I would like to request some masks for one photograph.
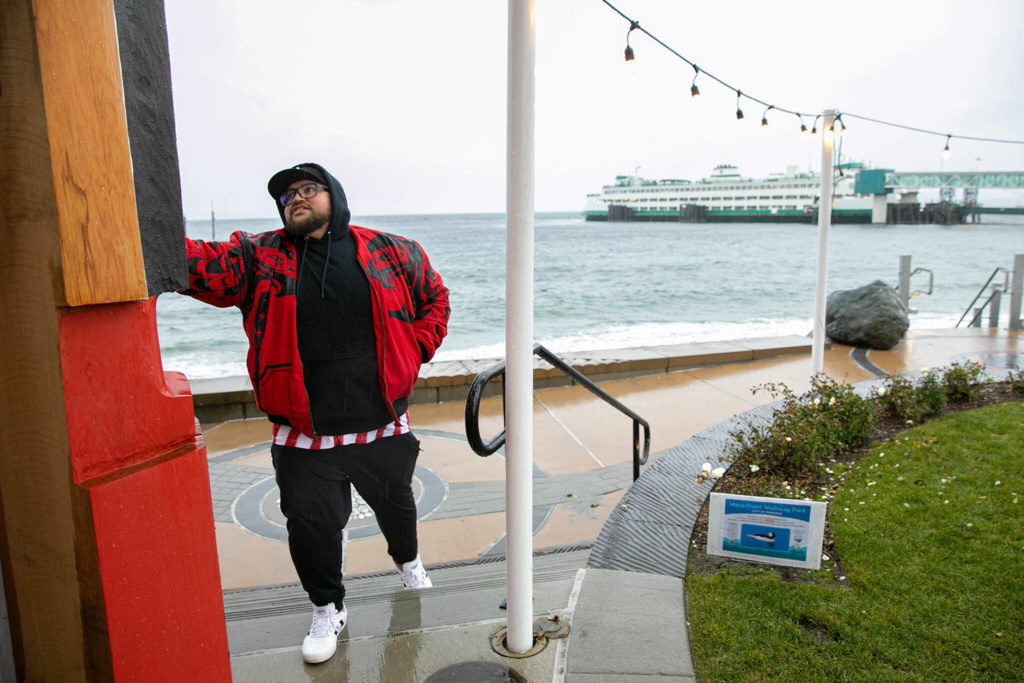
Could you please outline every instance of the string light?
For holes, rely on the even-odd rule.
[[[801,114],[793,110],[773,105],[760,99],[744,93],[739,89],[704,69],[699,69],[697,65],[642,27],[634,20],[622,12],[608,0],[601,0],[604,4],[631,24],[627,34],[626,61],[633,61],[634,53],[629,43],[629,35],[634,29],[640,31],[684,62],[694,68],[695,74],[691,87],[691,94],[694,98],[700,94],[696,84],[696,77],[702,73],[726,88],[737,92],[737,119],[743,119],[743,113],[738,104],[741,96],[768,107],[767,111],[773,109],[800,117],[801,123],[801,133],[806,131]],[[844,111],[845,116],[855,118],[885,126],[898,128],[924,134],[946,137],[946,146],[943,153],[947,154],[950,140],[954,138],[983,142],[1024,145],[1024,140],[1001,139],[973,136],[949,134],[855,114]],[[821,115],[817,115],[810,131],[812,135],[817,133],[816,124]],[[840,135],[844,134],[846,130],[845,123],[840,119]],[[765,116],[762,116],[762,126],[767,125]],[[834,132],[834,125],[829,132]]]
[[[761,126],[766,128],[768,124],[767,118],[766,120],[766,115],[770,110],[774,108],[773,106],[769,105],[763,113],[762,117]]]
[[[635,59],[634,52],[629,42],[631,32],[639,28],[639,24],[635,21],[631,21],[631,25],[627,32],[627,37],[626,39],[627,45],[625,49],[625,61],[629,62]]]
[[[807,132],[807,128],[802,118],[802,115],[798,112],[795,114],[797,115],[799,120],[800,120],[800,131],[801,133],[805,133]]]
[[[942,159],[948,159],[951,153],[950,150],[949,143],[952,136],[951,135],[947,135],[945,147],[942,153]]]

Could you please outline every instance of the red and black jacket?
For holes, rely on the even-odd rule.
[[[190,288],[181,292],[218,307],[239,307],[250,346],[246,360],[258,407],[269,415],[281,417],[308,436],[316,436],[298,348],[296,310],[297,243],[283,229],[256,235],[236,232],[225,242],[186,241]],[[397,420],[392,403],[411,394],[421,364],[432,357],[445,336],[450,312],[448,291],[418,242],[354,225],[346,226],[355,242],[357,259],[365,273],[370,287],[380,389],[392,417]]]

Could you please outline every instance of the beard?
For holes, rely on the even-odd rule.
[[[290,218],[286,218],[285,223],[285,232],[294,238],[301,238],[313,232],[328,223],[329,219],[329,214],[325,212],[319,212],[310,206],[309,214],[303,218],[297,220]]]

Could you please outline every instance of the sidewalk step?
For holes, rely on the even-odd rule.
[[[388,637],[412,631],[423,631],[468,624],[494,622],[496,631],[506,619],[506,612],[499,606],[506,597],[507,565],[503,558],[487,561],[428,568],[434,588],[418,591],[404,590],[397,573],[347,577],[345,602],[349,613],[349,624],[338,641]],[[311,606],[302,588],[297,583],[226,591],[224,599],[230,653],[234,655],[298,646],[309,625]],[[585,567],[590,549],[572,549],[533,556],[534,614],[552,614],[565,609],[578,569]]]

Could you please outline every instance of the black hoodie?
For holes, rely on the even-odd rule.
[[[301,164],[312,175],[321,177],[330,194],[331,216],[327,233],[321,239],[301,238],[296,239],[297,264],[296,306],[298,346],[313,423],[318,434],[339,435],[375,430],[393,421],[379,386],[371,294],[365,272],[357,260],[355,243],[348,231],[350,212],[342,186],[331,174],[317,164]],[[407,408],[407,398],[394,402],[395,413],[401,415]],[[283,217],[284,208],[278,203],[279,211]]]

